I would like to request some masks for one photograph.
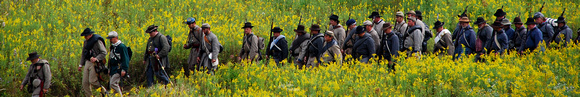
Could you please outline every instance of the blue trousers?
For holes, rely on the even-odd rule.
[[[148,66],[147,64],[146,74],[147,80],[147,86],[145,87],[149,87],[153,85],[154,81],[154,75],[157,75],[158,79],[162,80],[165,83],[163,84],[167,84],[169,81],[169,80],[162,70],[161,69],[157,71],[154,71],[153,66],[152,68],[152,64],[150,61]]]
[[[453,55],[453,60],[460,58],[462,53],[466,56],[468,56],[468,55],[473,53],[473,50],[469,48],[456,47]]]

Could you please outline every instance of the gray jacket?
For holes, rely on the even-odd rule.
[[[565,26],[558,28],[558,32],[557,35],[559,35],[555,37],[554,42],[558,44],[559,44],[564,40],[563,44],[565,48],[569,42],[570,43],[572,40],[573,31],[566,25]]]
[[[374,41],[374,43],[375,47],[379,47],[380,45],[380,38],[379,34],[376,30],[372,29],[371,30],[371,31],[366,32],[369,33]]]
[[[341,46],[343,44],[346,37],[346,35],[345,30],[342,25],[338,24],[336,25],[338,26],[330,26],[329,31],[330,29],[333,33],[334,31],[334,36],[337,41],[339,46]]]
[[[372,39],[370,34],[366,33],[363,37],[358,37],[355,42],[353,48],[353,57],[356,58],[362,57],[361,62],[365,62],[366,63],[372,57],[373,57],[372,55],[376,53],[375,46],[372,44],[375,44],[373,39]]]
[[[258,37],[256,35],[252,34],[248,34],[244,36],[242,42],[243,40],[243,44],[242,46],[239,54],[237,55],[243,59],[255,60],[258,56],[259,54],[258,41]]]
[[[540,30],[542,33],[542,38],[544,39],[546,46],[550,46],[549,45],[553,39],[552,38],[554,34],[554,30],[553,26],[549,23],[547,22],[543,22],[545,23],[540,24],[537,26]]]
[[[201,28],[200,27],[196,25],[194,28],[195,29],[190,29],[187,40],[186,47],[183,48],[186,49],[190,49],[190,53],[188,61],[187,61],[189,65],[192,65],[197,63],[197,56],[199,52],[199,46],[200,46],[203,39],[202,36]]]
[[[43,85],[43,89],[49,89],[51,85],[51,83],[52,77],[51,79],[52,74],[51,73],[49,64],[47,60],[41,59],[36,63],[43,64],[43,66],[39,69],[41,70],[35,70],[36,68],[34,64],[32,64],[30,65],[27,73],[26,76],[20,85],[27,86],[25,85],[30,83],[27,83],[32,81],[32,84],[34,87],[33,95],[38,95],[42,89],[40,89],[40,82],[41,80],[44,84]]]
[[[201,64],[200,62],[201,67],[202,66],[206,66],[207,67],[212,66],[211,60],[213,59],[217,59],[218,57],[221,44],[218,39],[216,35],[211,32],[207,34],[206,35],[207,40],[203,41],[201,46],[200,49],[202,49],[199,54]],[[211,57],[210,55],[211,53]]]
[[[159,49],[158,50],[157,53],[160,58],[161,58],[160,60],[163,66],[169,66],[169,62],[168,55],[170,47],[170,46],[166,37],[160,33],[157,34],[157,35],[148,39],[146,48],[146,52],[144,52],[144,60],[149,61],[150,57],[154,59],[153,53],[150,52],[155,52],[155,48]],[[170,67],[165,67],[168,68]],[[147,63],[149,63],[148,61]]]
[[[382,29],[384,27],[382,27],[385,23],[382,18],[378,23],[374,22],[373,23],[373,31],[374,29],[377,33],[378,32],[379,37],[383,35],[383,33],[384,33]],[[374,43],[379,43],[377,42],[381,40],[379,40],[376,42]]]
[[[423,38],[423,34],[421,32],[421,27],[418,25],[414,25],[416,26],[411,27],[408,31],[407,35],[404,36],[408,36],[404,39],[407,39],[403,42],[405,42],[404,47],[406,49],[411,49],[411,46],[413,51],[411,52],[416,52],[421,50]]]
[[[82,52],[88,52],[93,53],[91,57],[94,57],[98,59],[98,61],[106,60],[105,59],[105,58],[107,54],[106,48],[103,42],[104,42],[104,40],[100,41],[98,41],[92,45],[94,46],[89,50],[85,49],[86,46],[90,44],[88,42],[93,38],[98,39],[100,37],[102,40],[102,37],[96,34],[92,34],[94,35],[89,39],[84,41]],[[86,61],[89,61],[84,54],[81,54],[81,58],[80,63],[81,66],[84,66]],[[97,55],[94,55],[95,54]]]

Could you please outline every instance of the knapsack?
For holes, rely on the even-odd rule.
[[[258,45],[257,43],[258,49],[258,58],[257,59],[261,60],[262,59],[262,55],[263,55],[261,52],[261,50],[265,49],[265,44],[264,43],[265,39],[262,37],[260,37],[256,35],[256,36],[258,39]],[[249,44],[251,48],[251,46],[253,44]],[[250,34],[252,36],[255,34]]]
[[[133,52],[132,51],[130,47],[127,47],[127,51],[129,58],[129,60],[131,60]]]
[[[167,40],[170,47],[169,48],[169,52],[171,52],[172,48],[172,37],[168,35],[166,35]]]

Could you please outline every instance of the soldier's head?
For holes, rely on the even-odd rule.
[[[87,28],[85,29],[84,30],[81,34],[82,37],[83,35],[86,40],[90,39],[93,35],[93,33],[96,33],[89,28]]]
[[[496,31],[498,31],[502,30],[503,25],[502,24],[500,21],[496,21],[492,24],[492,28]]]
[[[459,20],[460,24],[462,28],[465,28],[469,26],[469,23],[470,21],[468,17],[461,17]]]
[[[506,29],[510,28],[512,23],[507,19],[503,19],[501,22],[501,25],[504,26],[502,27]]]
[[[370,32],[371,31],[373,27],[372,22],[367,20],[368,21],[363,22],[363,26],[367,29],[366,30]]]
[[[274,27],[274,28],[270,30],[273,32],[274,38],[278,37],[283,30],[279,27]]]
[[[516,17],[515,19],[514,17],[513,25],[514,23],[515,27],[519,29],[519,28],[523,27],[523,23],[520,18],[521,17]]]
[[[295,29],[294,28],[294,32],[296,32],[296,34],[300,36],[300,35],[304,35],[306,33],[304,29],[305,29],[305,26],[301,25],[297,25],[299,26]]]
[[[251,26],[253,25],[249,22],[244,23],[244,26],[242,28],[244,29],[244,33],[247,34],[251,34],[252,32],[252,28],[255,26]]]
[[[372,12],[370,16],[367,18],[371,18],[373,21],[374,22],[378,22],[382,19],[379,17],[381,17],[379,13],[380,12]]]
[[[334,37],[334,33],[331,31],[326,31],[325,35],[324,36],[324,40],[327,42],[333,41],[332,40]]]
[[[115,43],[118,42],[118,33],[116,31],[112,31],[108,33],[108,37],[107,38],[106,36],[107,40],[108,38],[111,43]]]
[[[416,24],[417,19],[413,17],[406,18],[408,19],[408,26],[412,27],[413,26],[417,25]]]
[[[495,14],[494,15],[496,18],[496,20],[504,19],[506,14],[507,13],[503,11],[503,9],[497,9]],[[501,7],[503,8],[503,6]]]
[[[33,64],[37,63],[40,57],[40,54],[39,56],[37,52],[33,52],[28,54],[30,56],[26,59],[29,60],[33,63],[31,64]]]
[[[415,11],[412,10],[406,13],[407,14],[407,18],[411,17],[415,17],[416,19],[415,15],[416,15]]]
[[[535,12],[533,18],[535,21],[535,23],[540,24],[544,22],[546,21],[544,20],[546,20],[544,15],[540,12],[536,12],[536,14]]]
[[[385,23],[385,25],[384,23],[382,27],[384,28],[382,28],[383,32],[383,33],[390,34],[392,30],[392,26],[391,23]]]
[[[356,20],[352,19],[349,19],[349,21],[348,19],[346,23],[347,27],[348,27],[352,29],[354,27],[356,27]]]
[[[209,24],[207,23],[203,23],[202,26],[202,31],[204,34],[208,34],[210,32],[210,28],[211,28]]]
[[[365,28],[362,26],[357,26],[355,31],[356,31],[355,35],[356,33],[359,37],[363,37],[365,35],[364,30],[365,32]]]
[[[339,21],[339,16],[332,14],[333,15],[329,16],[330,24],[333,26],[339,25],[337,24],[341,21]]]
[[[158,30],[157,32],[158,26],[153,25],[149,25],[151,26],[148,26],[147,30],[145,32],[149,34],[151,38],[152,37],[153,37],[158,34]]]
[[[400,11],[396,12],[396,16],[395,14],[396,18],[396,22],[400,22],[404,21],[404,13]]]
[[[320,29],[321,30],[319,25],[317,24],[313,24],[310,29],[311,33],[311,34],[315,35],[319,34]]]
[[[186,19],[187,20],[182,23],[187,24],[190,29],[194,29],[196,24],[196,22],[195,18],[191,17],[190,17]]]
[[[558,18],[555,22],[559,24],[557,25],[559,28],[565,26],[566,25],[566,21],[564,17],[562,16],[558,17]]]
[[[441,32],[443,29],[443,27],[445,23],[438,20],[434,23],[434,25],[433,30],[434,28],[437,32]]]
[[[536,27],[536,23],[533,18],[529,17],[531,18],[528,18],[526,23],[524,24],[526,24],[528,29],[534,29],[532,28]]]

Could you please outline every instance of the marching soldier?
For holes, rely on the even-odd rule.
[[[554,22],[558,23],[558,28],[556,28],[557,32],[555,36],[555,40],[553,41],[558,44],[563,43],[563,47],[565,47],[572,41],[572,37],[573,31],[568,26],[564,17],[563,18],[564,13],[562,13],[562,14],[559,18],[558,16],[558,20]]]
[[[166,73],[163,68],[168,64],[168,55],[170,46],[166,37],[159,32],[157,31],[158,27],[159,26],[151,25],[146,29],[145,33],[148,33],[150,37],[149,38],[147,42],[146,49],[144,53],[144,59],[143,64],[148,64],[146,68],[146,72],[147,82],[146,87],[149,87],[153,85],[154,81],[154,75],[157,75],[159,79],[158,80],[165,82],[162,84],[166,84],[170,82],[170,81],[167,74],[164,73]]]
[[[44,59],[40,59],[40,54],[39,56],[37,52],[35,52],[27,54],[30,56],[26,59],[32,62],[30,63],[33,63],[29,66],[28,71],[25,78],[24,79],[21,84],[20,87],[21,91],[23,89],[25,85],[29,85],[27,87],[29,93],[32,93],[32,97],[43,97],[43,95],[47,92],[51,85],[52,76],[49,65],[48,61]]]
[[[446,22],[436,21],[434,24],[433,30],[434,28],[436,32],[437,31],[436,35],[437,35],[434,39],[434,53],[440,52],[443,54],[445,54],[443,50],[447,49],[447,55],[453,55],[455,48],[453,44],[452,37],[450,36],[452,36],[449,30],[448,29],[444,29],[443,27],[445,23]]]
[[[515,30],[511,27],[512,23],[507,19],[503,19],[501,22],[501,23],[503,27],[503,29],[508,38],[508,45],[507,50],[511,50],[515,49],[515,44],[514,46],[515,39],[514,41],[515,37],[515,33],[516,34]]]
[[[513,19],[515,20],[514,21],[513,23],[515,26],[515,32],[516,30],[514,37],[515,37],[514,40],[514,47],[515,47],[517,51],[520,51],[520,47],[521,49],[523,45],[524,45],[526,40],[527,40],[527,30],[520,18],[521,17],[517,17]]]
[[[259,56],[258,39],[258,37],[257,36],[253,34],[252,29],[254,27],[250,22],[246,22],[242,28],[244,29],[244,31],[243,44],[239,54],[238,55],[238,60],[247,59],[252,61],[256,61]]]
[[[399,37],[394,33],[392,31],[392,25],[389,23],[385,23],[383,26],[383,38],[381,41],[381,45],[378,49],[380,50],[380,52],[384,59],[385,59],[388,61],[388,65],[387,66],[389,69],[394,71],[395,70],[394,65],[394,59],[398,56],[398,52],[400,47],[399,41]]]
[[[118,33],[114,31],[110,31],[108,35],[107,39],[109,39],[111,43],[110,50],[108,65],[109,69],[110,81],[109,83],[112,89],[121,96],[123,96],[123,93],[121,92],[121,88],[119,85],[121,79],[126,73],[128,71],[130,58],[128,54],[128,51],[127,46],[118,39]]]
[[[480,17],[478,17],[474,24],[478,26],[477,39],[481,40],[481,48],[478,48],[476,45],[475,51],[478,55],[483,54],[486,52],[485,49],[489,49],[487,45],[487,42],[489,42],[492,36],[493,30],[494,29],[485,22],[487,22],[484,18]]]
[[[270,52],[271,55],[272,53],[272,57],[278,65],[279,67],[281,61],[286,59],[288,55],[288,47],[287,42],[285,38],[285,36],[280,34],[283,30],[278,27],[275,27],[270,31],[274,32],[273,35],[274,36],[270,38],[273,39],[273,40],[269,48],[270,51],[267,52]]]
[[[336,37],[333,37],[337,40],[338,44],[338,45],[342,45],[343,44],[346,37],[345,29],[338,23],[340,23],[339,18],[338,16],[333,14],[329,17],[331,26],[329,28],[330,31],[334,32],[334,33]]]
[[[454,43],[455,49],[453,57],[453,60],[460,58],[462,53],[466,55],[466,56],[472,54],[475,49],[475,45],[476,37],[475,33],[471,27],[469,25],[470,20],[469,19],[466,15],[465,17],[461,17],[459,20],[461,28],[459,29],[459,33],[456,34],[454,38],[456,40]]]
[[[293,58],[300,59],[304,57],[306,53],[305,51],[308,45],[309,39],[310,39],[310,35],[306,35],[308,34],[305,32],[305,27],[302,25],[298,25],[298,27],[293,31],[296,33],[296,37],[293,42],[289,50]],[[296,60],[295,63],[299,68],[302,68],[305,64],[304,62],[300,60]]]
[[[502,26],[505,26],[499,21],[495,21],[492,25],[492,26],[494,30],[493,35],[488,42],[489,50],[488,54],[493,53],[503,55],[505,51],[508,47],[508,38],[506,34],[502,28]]]
[[[405,46],[404,44],[406,50],[404,51],[408,51],[408,55],[411,56],[412,56],[413,53],[415,57],[419,57],[422,49],[423,34],[421,32],[422,28],[421,26],[416,24],[417,20],[415,17],[409,17],[408,20],[408,26],[410,26],[410,27],[407,34],[405,36]]]
[[[98,82],[98,77],[97,73],[100,72],[95,69],[96,66],[103,66],[105,62],[105,57],[107,53],[104,43],[104,39],[99,35],[93,33],[95,32],[90,30],[92,29],[86,28],[81,34],[85,39],[82,51],[80,64],[78,68],[78,70],[83,72],[82,84],[85,95],[86,96],[92,96],[91,87],[91,86],[95,86],[99,87],[103,86]],[[104,92],[106,92],[103,87]]]
[[[346,56],[346,54],[352,54],[352,52],[353,44],[354,44],[356,40],[355,39],[359,36],[355,34],[356,32],[356,21],[353,19],[349,19],[346,24],[347,24],[348,28],[350,29],[347,34],[347,36],[343,44],[342,46],[341,44],[341,51],[343,54],[343,56]]]
[[[554,34],[554,30],[553,25],[545,21],[547,20],[544,15],[540,12],[536,12],[533,17],[538,28],[542,33],[542,38],[548,47],[553,39],[552,38]],[[528,29],[530,29],[529,26]]]
[[[340,48],[337,41],[334,39],[335,35],[332,31],[327,31],[324,36],[324,45],[322,49],[323,53],[321,56],[323,60],[324,63],[336,62],[338,65],[342,64],[342,55],[340,51]]]
[[[376,30],[375,31],[371,22],[367,20],[368,21],[363,22],[363,26],[365,27],[365,32],[370,34],[373,39],[375,44],[374,43],[375,47],[379,47],[380,45],[380,37],[377,31]],[[382,35],[381,33],[380,35]],[[382,25],[381,26],[382,28]]]
[[[190,70],[199,70],[199,66],[196,66],[200,63],[197,63],[197,56],[200,50],[199,46],[200,46],[201,43],[203,38],[200,36],[202,36],[201,27],[198,26],[197,27],[195,18],[190,17],[183,23],[187,24],[187,25],[190,30],[188,34],[188,36],[186,44],[184,44],[183,48],[186,49],[190,49],[190,54],[187,62]],[[189,74],[187,71],[186,74]]]
[[[366,33],[365,32],[365,27],[359,26],[357,27],[356,28],[356,35],[358,36],[356,39],[356,41],[353,46],[353,57],[356,58],[360,58],[359,61],[363,63],[368,63],[370,58],[374,56],[372,55],[375,54],[375,48],[376,48],[374,44],[375,44],[373,39],[372,39],[370,34]]]
[[[215,69],[217,69],[218,63],[219,65],[218,57],[219,53],[221,50],[221,44],[218,39],[217,36],[210,31],[211,28],[209,24],[205,23],[203,24],[202,25],[202,30],[204,39],[201,46],[202,51],[199,52],[201,52],[198,56],[198,60],[200,60],[200,65],[205,67],[205,70],[207,70],[207,73],[210,74],[214,75]]]
[[[375,30],[377,32],[383,32],[382,29],[384,27],[382,27],[385,23],[378,12],[372,12],[370,16],[367,18],[371,18],[372,20],[372,25],[371,25],[373,30]],[[380,36],[382,36],[383,33],[376,33]],[[381,41],[379,40],[374,40],[377,41]]]
[[[407,33],[408,24],[405,21],[404,13],[400,11],[396,12],[396,20],[395,18],[396,22],[394,28],[392,32],[394,32],[399,38],[399,40],[406,40],[403,38],[403,34],[404,36],[406,32]],[[398,49],[401,49],[403,47],[404,43],[402,42],[401,41],[398,47],[401,47]]]
[[[526,24],[528,29],[527,36],[525,43],[522,47],[518,52],[521,54],[525,52],[523,51],[527,51],[529,50],[531,52],[535,50],[543,40],[542,33],[539,29],[540,28],[536,27],[536,23],[533,18],[528,18]]]
[[[306,50],[306,56],[307,60],[304,62],[308,63],[305,65],[308,67],[319,67],[317,66],[321,63],[320,56],[322,53],[322,48],[324,40],[323,38],[324,36],[323,34],[319,32],[321,30],[319,25],[315,24],[310,27],[312,37],[310,41]],[[300,57],[298,58],[303,58],[301,57]],[[301,59],[300,59],[298,60],[303,60]]]

